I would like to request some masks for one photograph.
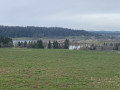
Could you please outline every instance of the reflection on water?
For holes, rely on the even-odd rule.
[[[80,45],[76,46],[77,45],[70,45],[69,48],[69,50],[73,50],[76,49],[76,50],[80,49]]]

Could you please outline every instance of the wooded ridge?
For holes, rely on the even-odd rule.
[[[24,27],[18,26],[0,26],[0,36],[9,37],[13,37],[11,38],[16,37],[42,37],[57,36],[90,36],[95,35],[91,33],[84,30],[75,30],[66,28],[52,27],[40,27],[28,26]]]

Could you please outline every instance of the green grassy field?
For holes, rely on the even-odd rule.
[[[27,49],[0,49],[0,90],[120,90],[120,53],[118,52],[105,52],[89,51],[85,51],[65,50],[53,50]]]

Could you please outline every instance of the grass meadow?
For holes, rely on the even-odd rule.
[[[26,49],[2,48],[4,49],[0,49],[0,90],[120,90],[120,53],[118,52],[108,52],[90,51],[86,51],[66,50],[53,50],[43,49],[45,50],[39,49]]]

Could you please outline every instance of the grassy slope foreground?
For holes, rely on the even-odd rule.
[[[56,50],[49,50],[29,49],[0,49],[0,90],[120,90],[120,53],[104,52],[88,51],[84,51]]]

